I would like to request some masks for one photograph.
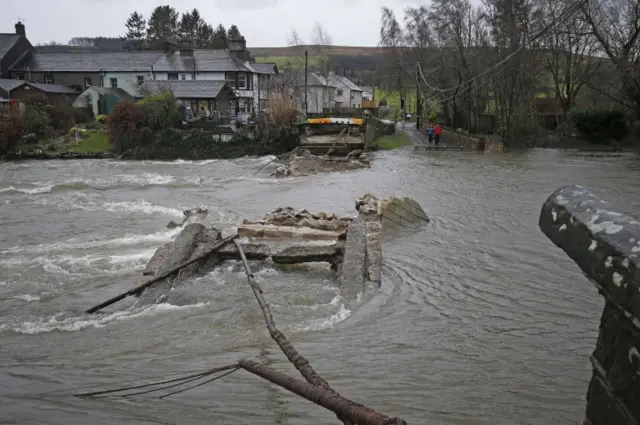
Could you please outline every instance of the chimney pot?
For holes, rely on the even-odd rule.
[[[25,26],[21,21],[18,21],[15,25],[15,33],[24,37],[26,37],[26,33]]]

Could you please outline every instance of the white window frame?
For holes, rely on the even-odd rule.
[[[248,90],[249,85],[248,82],[248,77],[247,73],[243,72],[239,72],[237,81],[238,89],[243,90]],[[244,86],[241,84],[244,83]]]
[[[110,87],[113,88],[118,88],[118,79],[116,78],[110,78]],[[115,85],[114,83],[115,81]]]
[[[54,84],[54,78],[53,74],[44,74],[44,84]]]
[[[177,81],[179,80],[179,76],[178,73],[168,73],[167,76],[167,80],[170,81]],[[171,78],[174,77],[176,78]]]
[[[85,89],[87,87],[93,86],[92,85],[91,77],[85,77],[84,80],[84,85]]]
[[[144,76],[142,75],[137,75],[137,83],[139,86],[144,84]]]

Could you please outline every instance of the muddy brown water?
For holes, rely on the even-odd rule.
[[[303,269],[279,270],[267,265],[253,264],[278,324],[319,371],[339,392],[389,415],[401,416],[411,424],[553,424],[581,422],[590,370],[588,357],[594,347],[603,300],[574,264],[536,228],[541,203],[555,189],[570,182],[586,186],[632,215],[640,206],[640,160],[632,154],[601,154],[548,150],[486,155],[472,152],[415,153],[411,149],[379,154],[371,170],[276,181],[270,177],[273,165],[258,171],[269,159],[190,162],[51,161],[0,164],[0,223],[0,422],[20,424],[293,424],[336,424],[334,415],[243,372],[164,400],[150,397],[81,400],[67,396],[77,387],[104,389],[125,381],[146,382],[150,378],[226,364],[245,357],[272,361],[272,366],[289,373],[293,371],[265,331],[262,317],[239,265],[233,262],[180,288],[179,304],[137,308],[130,299],[95,316],[83,315],[83,309],[129,288],[156,248],[176,233],[164,225],[181,217],[181,209],[196,206],[208,207],[213,221],[226,228],[242,218],[258,218],[271,209],[283,205],[351,214],[356,198],[369,190],[379,196],[410,196],[418,200],[433,220],[425,229],[384,243],[383,284],[377,293],[349,309],[327,268],[313,265]]]

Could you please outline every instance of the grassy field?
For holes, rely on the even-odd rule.
[[[69,149],[70,152],[84,153],[88,153],[103,152],[108,151],[111,147],[106,133],[101,131],[96,132],[92,132],[87,139],[81,140],[76,144],[72,145]]]
[[[376,142],[380,149],[386,150],[390,150],[407,146],[410,146],[412,143],[408,135],[401,133],[395,133],[397,134],[383,136],[376,141]]]
[[[303,67],[304,65],[304,57],[282,56],[256,56],[255,59],[257,63],[274,63],[280,68],[288,68],[290,63],[294,68],[298,66]],[[308,66],[314,66],[320,63],[320,56],[308,56]]]

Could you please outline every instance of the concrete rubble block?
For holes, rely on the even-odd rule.
[[[348,298],[354,297],[364,289],[365,273],[365,259],[366,223],[360,216],[349,225],[349,227],[345,244],[341,275],[340,276],[340,284]]]
[[[370,194],[366,194],[356,200],[356,209],[359,213],[359,215],[367,220],[372,219],[374,220],[379,218],[381,211],[380,200],[374,196]]]
[[[582,187],[573,185],[564,187],[553,193],[543,205],[539,220],[539,228],[578,265],[586,275],[602,289],[606,298],[631,314],[637,322],[640,312],[640,222],[616,210],[613,206]]]
[[[255,224],[251,225],[243,224],[238,227],[238,235],[242,237],[263,238],[282,239],[320,240],[337,240],[341,232],[333,231],[329,231],[300,227],[265,225],[261,225]]]
[[[172,242],[169,242],[157,249],[151,259],[147,264],[143,272],[143,276],[151,276],[158,275],[160,269],[166,261],[169,251],[172,245]]]
[[[366,223],[365,259],[366,269],[366,273],[369,280],[375,282],[381,282],[381,274],[382,252],[381,240],[382,236],[382,221],[372,221]]]
[[[215,229],[207,229],[204,225],[197,223],[193,223],[187,225],[176,237],[169,247],[164,256],[164,261],[161,266],[157,268],[156,274],[161,274],[200,255],[209,249],[214,243],[220,239],[220,233]],[[215,256],[208,258],[181,270],[178,274],[162,280],[143,291],[139,296],[138,304],[143,305],[148,305],[153,304],[165,299],[175,283],[192,275],[202,267],[214,267],[220,260]]]
[[[299,246],[292,246],[281,249],[273,253],[271,256],[273,262],[281,264],[292,264],[310,262],[327,262],[332,263],[337,261],[340,254],[336,244],[331,245]]]
[[[240,245],[248,260],[259,261],[265,260],[271,256],[271,250],[268,246],[263,244],[244,243]],[[233,243],[229,243],[222,247],[218,252],[218,256],[222,259],[241,259],[237,246]]]

